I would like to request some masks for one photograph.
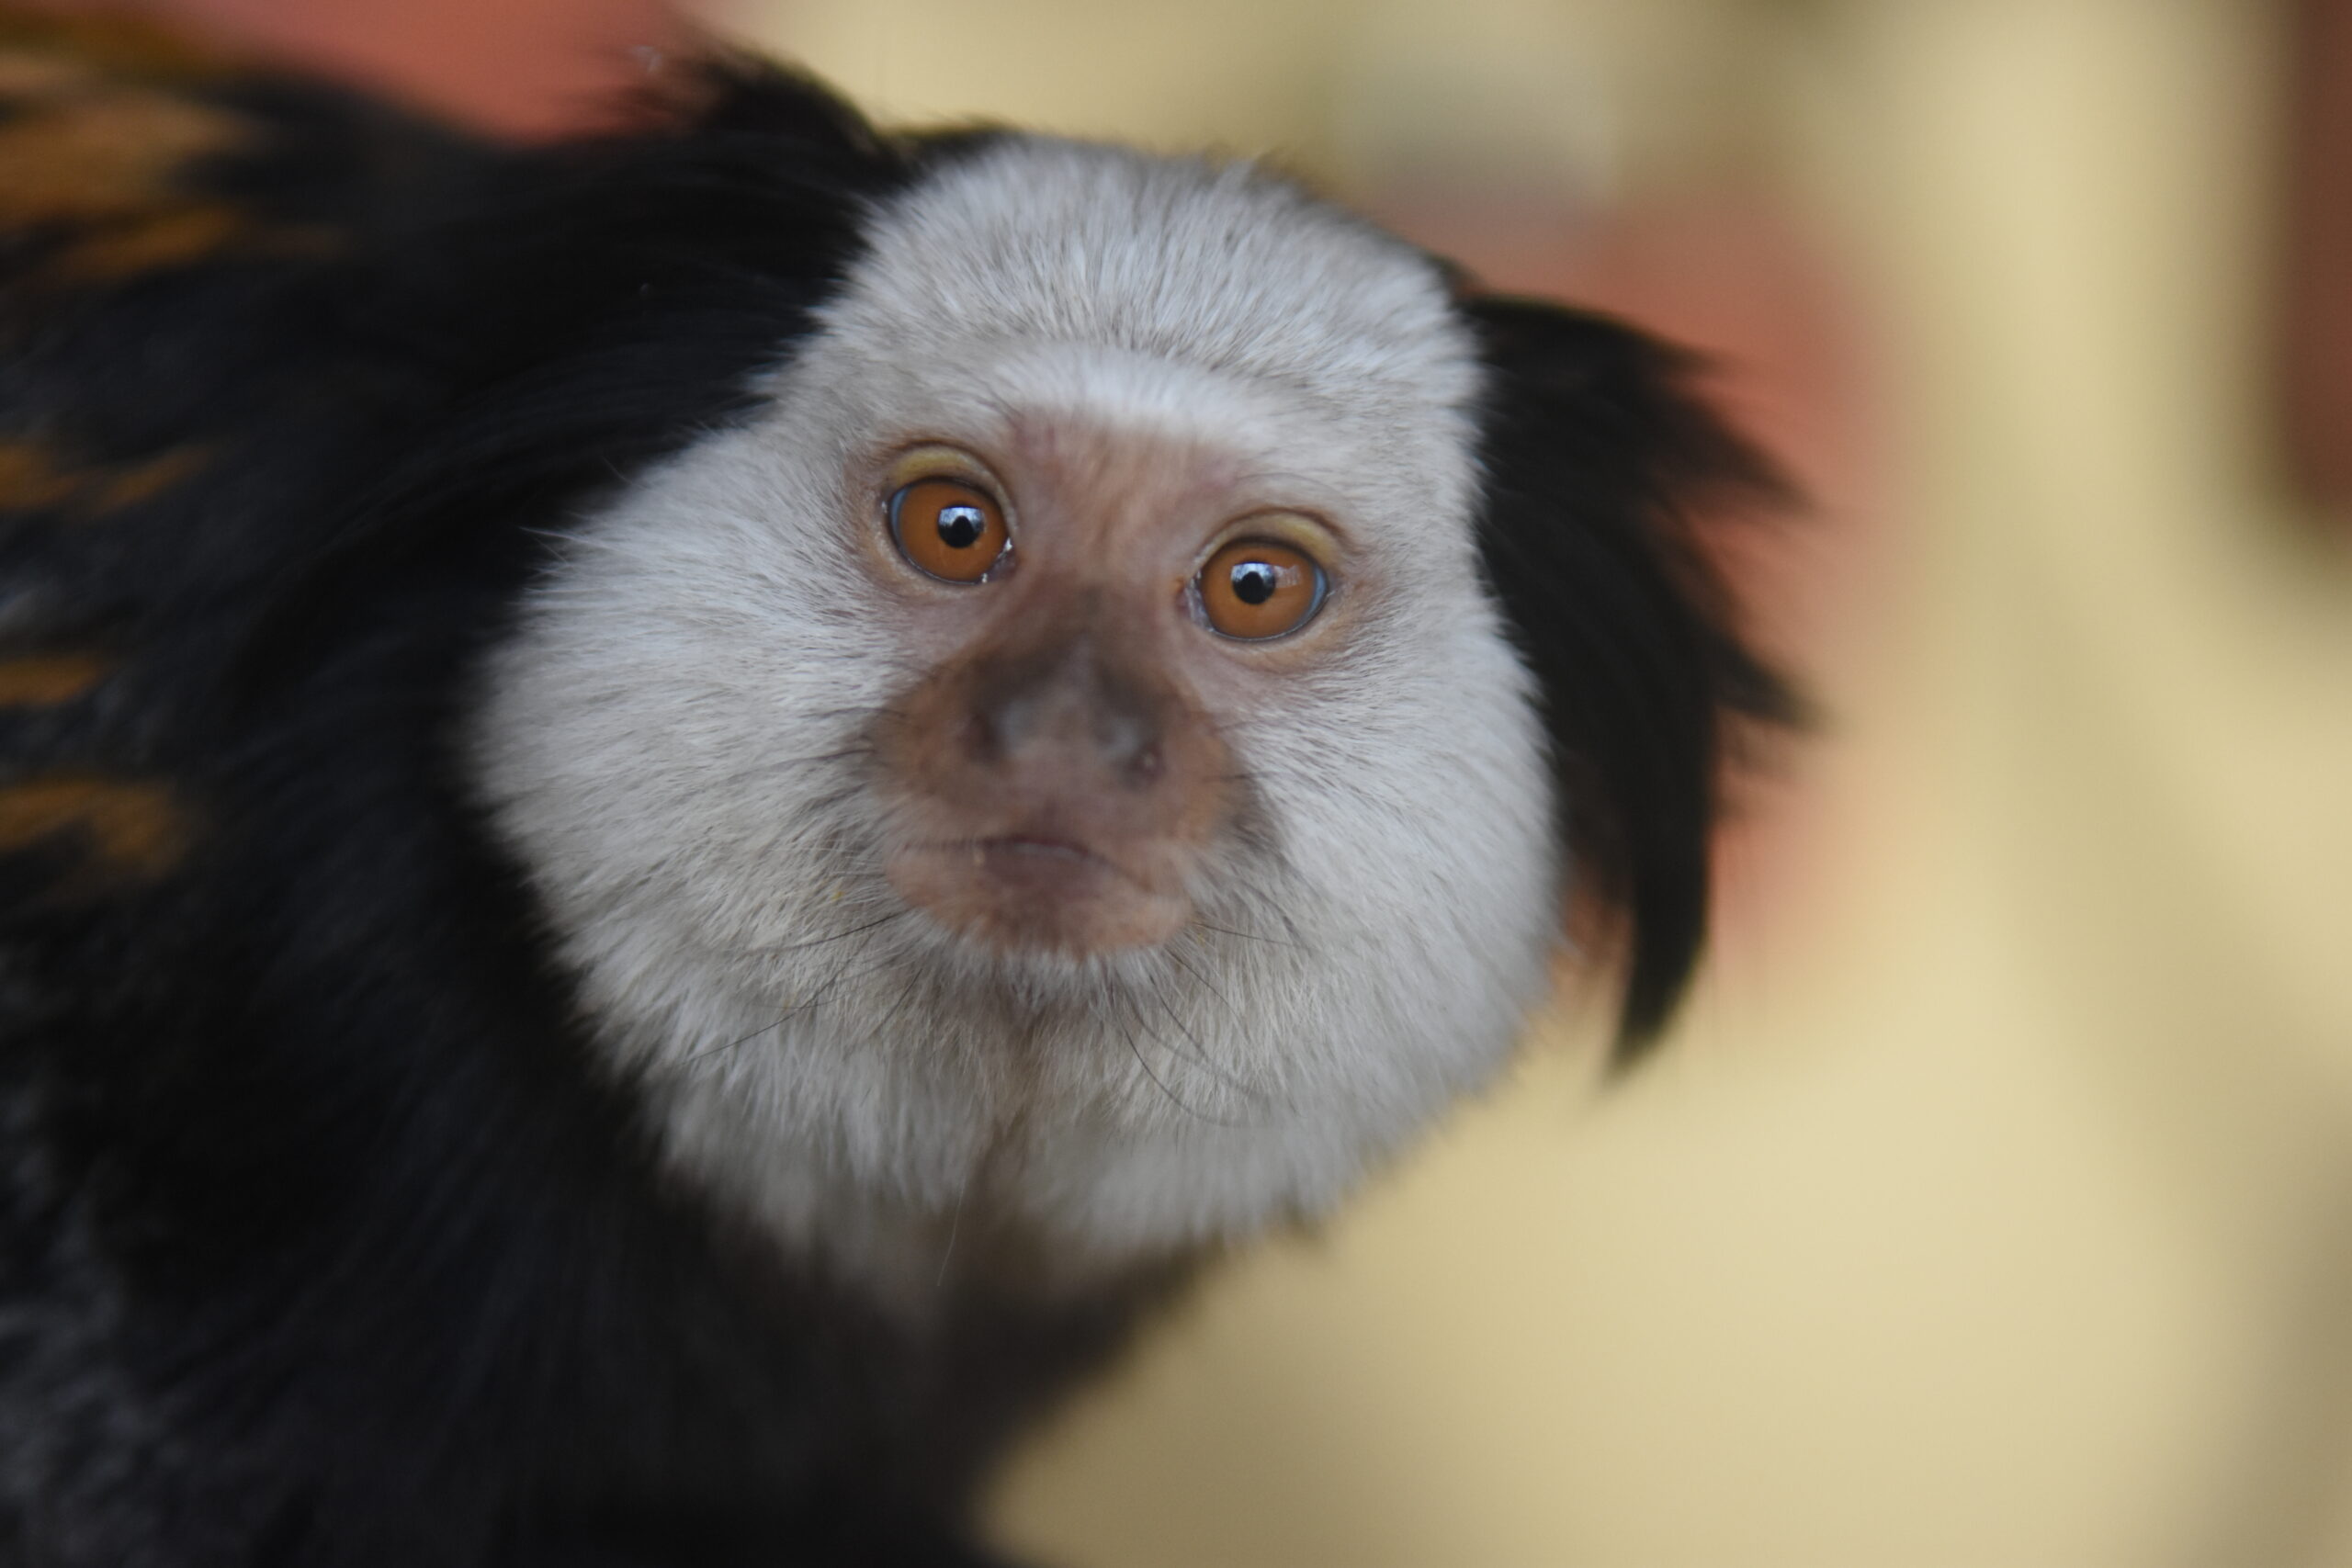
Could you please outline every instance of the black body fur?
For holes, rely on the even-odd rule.
[[[302,82],[141,62],[89,66],[88,102],[133,118],[164,100],[231,125],[233,143],[173,167],[145,211],[35,212],[11,197],[0,149],[0,1562],[49,1565],[956,1563],[987,1560],[963,1533],[971,1491],[1012,1430],[1110,1352],[1172,1278],[1149,1278],[1067,1308],[959,1298],[930,1336],[902,1331],[662,1185],[623,1090],[597,1071],[523,887],[464,802],[449,745],[470,669],[540,556],[540,533],[637,467],[734,414],[854,253],[859,211],[962,143],[880,138],[820,90],[780,73],[729,67],[648,130],[543,151],[494,148]],[[1493,580],[1546,687],[1579,849],[1630,918],[1629,1026],[1643,1034],[1662,1020],[1697,951],[1723,711],[1774,708],[1778,688],[1732,637],[1670,506],[1674,485],[1745,471],[1739,449],[1675,392],[1669,363],[1624,328],[1542,307],[1468,302],[1498,372],[1488,423]],[[93,243],[193,209],[232,215],[216,244],[136,269],[92,264]],[[55,109],[39,96],[0,106],[0,136]],[[0,48],[40,54],[60,40],[22,30]]]

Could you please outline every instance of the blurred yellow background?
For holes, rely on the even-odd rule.
[[[1163,144],[1264,152],[1506,281],[1582,280],[1728,355],[1724,384],[1822,498],[1781,544],[1781,630],[1831,716],[1736,857],[1720,958],[1661,1058],[1623,1088],[1595,1092],[1589,1030],[1565,1019],[1542,1032],[1517,1082],[1458,1117],[1323,1236],[1245,1258],[1024,1456],[1000,1502],[1001,1535],[1051,1561],[1123,1565],[2256,1564],[2352,1561],[2352,574],[2277,480],[2268,385],[2288,34],[2282,11],[2240,0],[735,0],[716,21],[810,64],[888,118],[988,117]],[[1743,382],[1743,344],[1780,365]]]

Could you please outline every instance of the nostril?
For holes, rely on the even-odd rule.
[[[992,762],[1002,760],[1004,746],[1001,727],[989,710],[983,709],[968,714],[960,728],[960,739],[966,754],[975,761]]]
[[[1096,714],[1091,728],[1093,743],[1102,762],[1112,769],[1125,772],[1134,770],[1146,753],[1157,751],[1159,743],[1158,728],[1146,714],[1126,706],[1107,706]]]

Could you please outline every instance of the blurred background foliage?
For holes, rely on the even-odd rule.
[[[999,1502],[1002,1535],[1052,1561],[1149,1567],[1846,1565],[2352,1563],[2352,576],[2344,525],[2289,480],[2352,465],[2300,400],[2352,377],[2319,316],[2352,299],[2352,274],[2323,244],[2352,147],[2309,141],[2345,7],[2241,0],[713,0],[693,22],[802,60],[893,121],[979,118],[1269,158],[1505,286],[1627,312],[1709,353],[1721,396],[1810,489],[1805,519],[1728,536],[1765,636],[1806,673],[1828,716],[1821,733],[1747,795],[1727,844],[1716,960],[1668,1050],[1626,1084],[1594,1083],[1592,1009],[1563,1003],[1512,1084],[1459,1116],[1324,1235],[1248,1257],[1023,1456]],[[539,135],[592,116],[598,93],[655,69],[693,28],[643,0],[189,0],[168,9],[509,131]]]

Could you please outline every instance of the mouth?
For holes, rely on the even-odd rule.
[[[1071,839],[1023,834],[971,840],[967,850],[980,863],[996,868],[1001,874],[1049,878],[1125,874],[1112,862]]]
[[[1020,833],[951,842],[940,848],[943,860],[964,863],[972,880],[996,889],[1004,898],[1039,903],[1100,901],[1130,890],[1143,892],[1142,885],[1106,856],[1071,838],[1042,833]]]

